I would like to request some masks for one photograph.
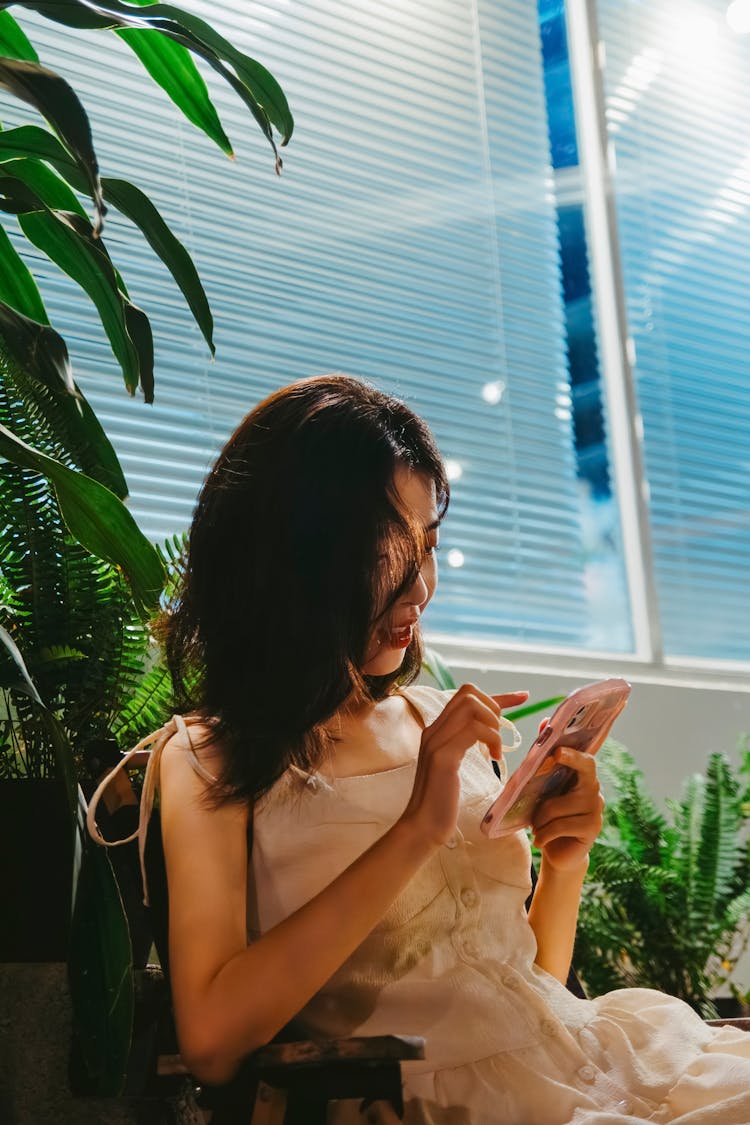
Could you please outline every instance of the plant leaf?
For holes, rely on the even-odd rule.
[[[76,883],[68,962],[73,1016],[73,1038],[71,1060],[71,1081],[75,1094],[111,1097],[120,1095],[124,1087],[132,1033],[134,1009],[134,987],[131,943],[127,919],[107,850],[90,841],[85,830],[85,801],[80,794],[79,835],[83,855]]]
[[[49,209],[74,212],[87,221],[86,212],[72,188],[43,162],[32,157],[5,159],[0,155],[0,183],[8,176],[25,184]]]
[[[105,178],[101,182],[105,199],[139,227],[154,251],[168,268],[183,294],[213,355],[215,351],[213,339],[213,319],[204,288],[189,253],[172,232],[148,196],[133,184],[121,179]],[[19,157],[36,158],[28,162],[36,167],[22,177],[28,186],[32,186],[50,208],[68,210],[79,208],[78,213],[83,214],[77,202],[71,207],[72,200],[66,196],[59,180],[39,172],[39,160],[49,161],[76,190],[86,190],[85,178],[80,168],[57,138],[36,126],[23,126],[12,130],[0,131],[0,163],[4,163],[7,173],[18,176],[22,163]]]
[[[505,712],[506,717],[512,721],[515,721],[530,715],[536,714],[542,711],[549,711],[555,707],[566,697],[560,696],[546,699],[532,703],[526,704],[518,708]]]
[[[100,483],[29,446],[4,426],[0,425],[0,455],[41,474],[53,483],[63,517],[72,534],[91,553],[108,561],[123,571],[129,580],[134,599],[145,618],[157,607],[164,580],[164,569],[157,551],[141,532],[131,514],[121,501]]]
[[[104,178],[103,189],[107,200],[140,228],[152,248],[168,268],[182,292],[213,355],[215,351],[213,340],[213,319],[206,295],[197,271],[187,250],[171,231],[150,199],[139,188],[128,182],[120,179]]]
[[[39,62],[38,56],[33,46],[17,22],[6,10],[0,13],[0,56],[34,62]]]
[[[70,153],[55,135],[38,126],[24,125],[12,129],[0,131],[0,160],[9,160],[21,157],[34,157],[50,162],[76,191],[88,192],[88,184],[85,169]]]
[[[94,227],[97,237],[100,232],[105,210],[88,117],[72,87],[56,73],[31,61],[0,58],[0,85],[17,97],[32,105],[47,119],[71,153],[85,170],[90,193],[95,207]]]
[[[203,58],[233,87],[248,107],[272,146],[276,157],[278,171],[281,165],[271,131],[271,124],[275,125],[282,137],[282,144],[286,144],[291,137],[294,125],[287,101],[280,86],[267,69],[235,48],[203,20],[170,4],[150,4],[135,15],[132,5],[115,0],[99,3],[94,0],[61,0],[55,4],[47,0],[14,0],[24,6],[37,11],[48,18],[72,27],[108,29],[135,28],[157,30]],[[0,9],[10,6],[13,0],[0,0]],[[229,63],[233,71],[224,64]]]
[[[55,391],[63,390],[70,395],[76,395],[66,344],[62,337],[50,326],[25,315],[0,299],[0,338],[11,358],[39,382]]]
[[[209,96],[205,81],[196,66],[189,52],[185,47],[157,31],[128,28],[119,30],[117,34],[134,52],[154,81],[161,87],[189,121],[206,134],[228,156],[233,157],[232,145],[222,126],[216,110]]]
[[[13,246],[4,228],[0,225],[0,300],[27,317],[43,325],[48,325],[49,322],[41,295],[32,274]]]
[[[14,687],[26,694],[40,706],[45,706],[29,673],[22,655],[15,642],[6,629],[0,624],[0,641],[15,664],[20,676],[20,680]]]
[[[139,369],[139,379],[146,403],[154,403],[154,346],[152,329],[148,318],[145,312],[128,300],[123,300],[123,307],[128,335],[134,344],[138,355]]]
[[[53,749],[57,766],[65,788],[68,806],[71,816],[71,828],[75,829],[75,824],[78,786],[75,770],[73,751],[64,729],[59,721],[42,700],[27,667],[23,656],[11,635],[4,627],[0,626],[0,643],[15,665],[20,677],[18,681],[12,684],[3,684],[13,691],[17,690],[30,698],[32,708],[46,734]]]
[[[68,451],[80,469],[100,482],[123,500],[128,496],[128,489],[117,455],[93,410],[73,380],[65,342],[54,329],[26,317],[0,301],[0,367],[4,380],[14,380],[25,397],[33,397],[35,409],[43,414],[51,432]],[[24,390],[20,385],[24,380],[32,385]]]
[[[422,663],[424,668],[433,678],[436,682],[440,690],[455,690],[457,686],[451,672],[435,649],[425,648]]]
[[[118,361],[129,393],[134,395],[139,382],[141,360],[135,343],[129,333],[125,308],[128,303],[118,284],[118,277],[105,248],[87,221],[75,213],[44,210],[19,215],[19,222],[28,239],[46,254],[84,289],[96,306],[114,354]]]

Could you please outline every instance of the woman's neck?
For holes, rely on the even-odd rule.
[[[331,748],[327,764],[336,777],[357,776],[396,767],[416,758],[419,748],[422,726],[410,704],[402,694],[396,693],[379,701],[354,708],[342,708],[325,726],[331,738]]]

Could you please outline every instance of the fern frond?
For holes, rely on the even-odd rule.
[[[727,759],[719,753],[712,753],[709,759],[706,776],[695,879],[695,897],[692,910],[709,922],[715,918],[731,889],[734,870],[737,859],[737,845],[740,822],[737,806],[737,784],[731,773]]]
[[[168,720],[174,710],[171,679],[168,670],[163,662],[159,661],[142,675],[132,694],[112,723],[112,733],[122,750],[129,748],[147,734],[158,729]]]
[[[124,708],[142,676],[150,638],[136,610],[127,582],[116,568],[89,553],[70,535],[61,515],[54,489],[46,479],[26,469],[7,462],[0,464],[0,585],[7,629],[22,649],[30,671],[43,699],[63,723],[82,760],[88,741],[109,737],[113,717]],[[0,355],[0,419],[20,437],[73,468],[82,467],[83,453],[64,447],[64,430],[53,427],[38,402],[44,388],[36,390],[11,370],[6,371]],[[26,772],[46,777],[55,771],[36,717],[20,698],[13,703],[12,738],[6,740],[9,769],[15,769],[21,761]]]

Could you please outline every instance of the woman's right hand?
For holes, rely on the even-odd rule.
[[[399,821],[413,827],[423,840],[430,840],[436,847],[448,841],[455,833],[460,797],[459,769],[465,753],[477,741],[484,743],[494,759],[501,759],[502,749],[499,720],[503,709],[521,704],[528,698],[528,692],[523,691],[490,696],[472,684],[464,684],[454,694],[436,720],[423,730],[415,780],[411,797]]]

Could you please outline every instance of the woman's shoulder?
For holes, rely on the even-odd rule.
[[[420,711],[427,724],[435,720],[455,693],[455,689],[445,690],[426,684],[416,683],[400,688],[399,692]]]
[[[194,714],[174,715],[174,729],[164,745],[162,752],[162,762],[167,770],[175,769],[182,770],[187,764],[207,782],[214,783],[220,778],[224,770],[226,759],[220,738],[217,737],[214,723],[202,716]]]

